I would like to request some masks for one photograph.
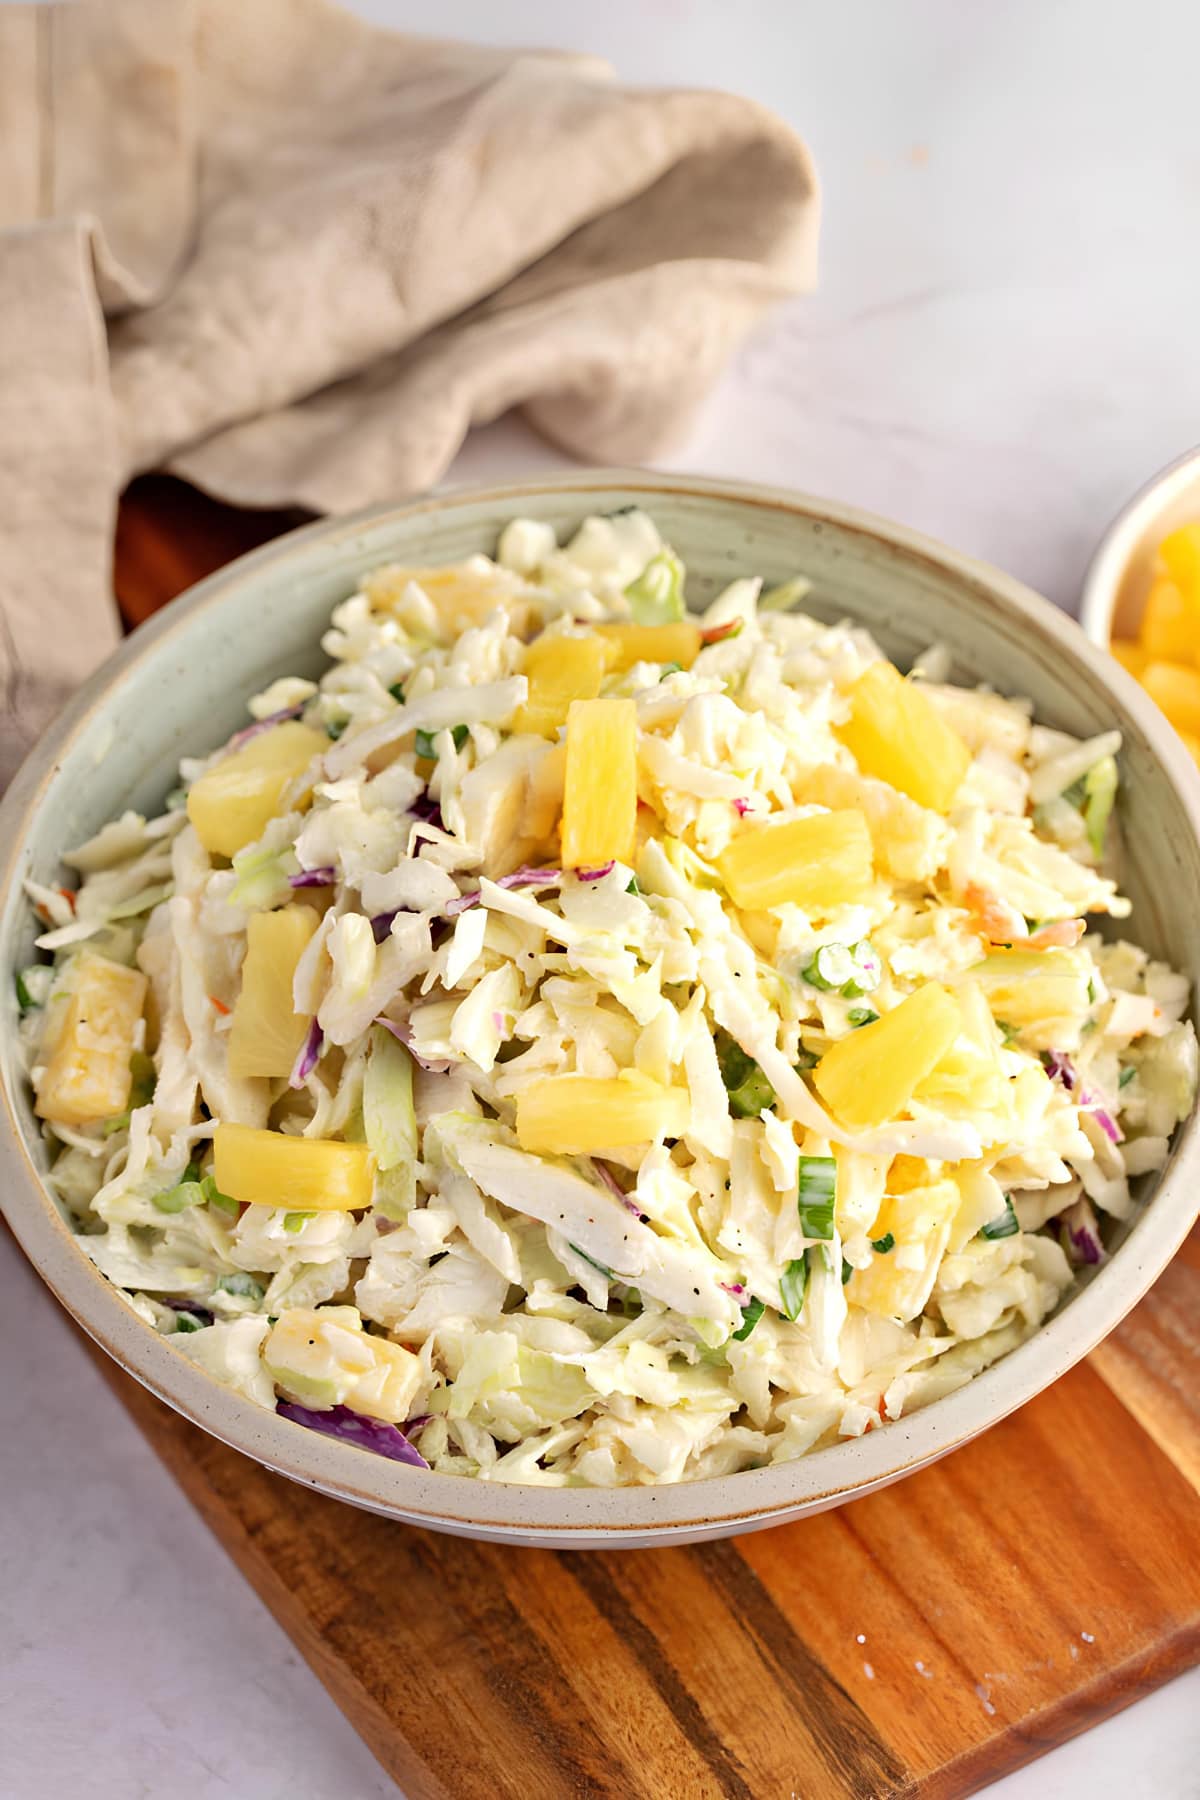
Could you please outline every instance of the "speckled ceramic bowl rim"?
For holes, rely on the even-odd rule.
[[[863,1495],[938,1458],[1011,1413],[1091,1351],[1145,1293],[1187,1235],[1200,1185],[1200,1146],[1195,1115],[1184,1127],[1154,1201],[1112,1260],[1039,1333],[966,1386],[907,1419],[796,1461],[687,1484],[633,1489],[546,1489],[495,1484],[417,1471],[309,1432],[220,1386],[139,1318],[82,1253],[51,1199],[23,1141],[11,1095],[5,1090],[0,1115],[0,1168],[5,1178],[4,1211],[31,1262],[73,1317],[116,1362],[165,1402],[224,1442],[305,1485],[409,1522],[470,1535],[544,1543],[605,1545],[736,1532]],[[187,621],[237,588],[252,588],[264,567],[303,561],[312,547],[383,522],[521,500],[536,514],[540,499],[579,493],[593,503],[605,487],[641,494],[652,509],[656,495],[721,500],[813,518],[881,541],[960,580],[966,602],[999,608],[1050,643],[1067,677],[1080,664],[1133,715],[1175,792],[1194,836],[1200,837],[1200,780],[1173,733],[1132,680],[1045,600],[1002,573],[904,528],[841,504],[758,486],[653,473],[602,470],[438,495],[401,507],[373,507],[348,517],[309,525],[240,559],[192,588],[136,633],[83,688],[29,756],[0,808],[3,892],[15,879],[28,824],[58,773],[60,758],[86,721],[129,674],[168,655],[171,639]]]

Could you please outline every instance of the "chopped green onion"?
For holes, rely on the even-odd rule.
[[[437,752],[434,741],[438,733],[423,729],[417,729],[415,733],[415,748],[417,756],[430,760],[437,760]],[[458,724],[451,729],[451,736],[455,750],[460,750],[466,742],[470,730],[466,724]]]
[[[756,1118],[775,1103],[775,1091],[758,1065],[727,1032],[719,1031],[715,1036],[715,1043],[722,1080],[728,1092],[730,1112],[736,1118]]]
[[[637,881],[636,876],[632,876],[624,891],[629,894],[640,895],[641,891]]]
[[[821,991],[837,991],[847,998],[856,998],[874,990],[879,984],[881,973],[879,960],[868,940],[862,940],[852,946],[836,943],[826,944],[819,947],[801,973],[803,979]]]
[[[397,682],[389,687],[388,692],[398,703],[403,704],[405,699],[403,683]]]
[[[127,1110],[104,1121],[102,1127],[102,1136],[107,1138],[128,1127],[131,1120],[131,1113]]]
[[[814,1052],[801,1046],[794,1068],[797,1073],[804,1074],[817,1066],[821,1058]]]
[[[200,1184],[205,1201],[211,1206],[228,1215],[236,1218],[240,1211],[239,1202],[219,1190],[213,1176],[209,1174],[202,1177]]]
[[[205,1197],[202,1190],[199,1171],[190,1163],[183,1177],[174,1187],[152,1196],[152,1203],[159,1210],[168,1214],[177,1214],[194,1205],[202,1204]]]
[[[980,1233],[985,1239],[994,1241],[1018,1234],[1021,1228],[1010,1197],[1005,1195],[1005,1211],[984,1225]]]
[[[660,682],[665,679],[670,675],[677,672],[682,672],[683,665],[677,661],[665,662],[661,667]]]
[[[1002,1035],[1003,1043],[1006,1046],[1020,1036],[1020,1028],[1005,1021],[997,1020],[996,1024]]]
[[[286,1214],[283,1221],[283,1229],[289,1233],[296,1233],[300,1231],[308,1220],[315,1216],[314,1211],[293,1211]]]
[[[802,1310],[808,1281],[808,1262],[806,1256],[790,1260],[783,1273],[780,1283],[782,1310],[789,1320],[794,1321],[798,1319]]]
[[[181,1312],[176,1315],[174,1330],[177,1333],[187,1334],[202,1329],[201,1322],[193,1315],[186,1312]]]
[[[328,721],[325,727],[328,737],[335,741],[341,737],[345,731],[349,722],[345,717],[339,720]]]
[[[1133,1065],[1129,1065],[1121,1070],[1119,1077],[1118,1084],[1119,1089],[1124,1089],[1135,1077],[1137,1070]]]
[[[1103,853],[1108,822],[1112,811],[1118,788],[1118,771],[1115,759],[1108,755],[1095,764],[1084,779],[1084,802],[1081,808],[1090,845],[1095,856],[1099,859]]]
[[[682,619],[686,613],[683,587],[685,571],[682,563],[673,551],[664,547],[625,588],[625,595],[630,603],[630,614],[635,623],[643,625],[659,625]]]
[[[764,1302],[755,1297],[742,1308],[743,1321],[740,1327],[732,1333],[733,1338],[739,1341],[746,1340],[765,1311]]]
[[[873,1249],[880,1254],[887,1254],[895,1247],[895,1239],[892,1233],[888,1232],[876,1240],[870,1240]]]
[[[1087,998],[1089,1005],[1094,1005],[1097,997],[1097,992],[1094,979],[1089,978],[1087,985]]]
[[[247,1298],[257,1302],[263,1299],[265,1291],[261,1284],[250,1274],[239,1271],[234,1273],[220,1276],[215,1284],[217,1288],[234,1296]]]
[[[870,1007],[853,1007],[848,1010],[847,1019],[850,1025],[855,1028],[861,1027],[877,1021],[880,1015]]]
[[[844,1286],[849,1282],[854,1271],[852,1266],[844,1257],[842,1261],[841,1278],[842,1285]]]
[[[36,1002],[30,993],[22,974],[18,972],[15,976],[15,990],[20,1011],[23,1015],[36,1007]]]
[[[833,1239],[837,1178],[837,1164],[833,1157],[800,1156],[799,1161],[797,1204],[802,1229],[806,1237],[823,1241]]]

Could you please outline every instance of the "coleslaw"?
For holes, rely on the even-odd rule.
[[[902,678],[863,628],[805,615],[806,581],[735,580],[699,614],[687,611],[684,566],[644,512],[588,518],[562,547],[546,523],[514,520],[489,556],[430,571],[381,567],[334,610],[320,682],[285,676],[249,701],[251,723],[209,757],[187,760],[159,818],[128,813],[64,856],[79,885],[27,884],[45,959],[16,978],[27,1067],[53,1160],[49,1179],[95,1265],[186,1356],[260,1406],[406,1463],[483,1479],[559,1486],[667,1483],[764,1466],[884,1425],[954,1390],[1028,1337],[1098,1261],[1195,1101],[1197,1053],[1184,977],[1088,922],[1129,914],[1113,878],[1119,733],[1079,741],[1035,722],[1029,704],[954,684],[936,647]]]

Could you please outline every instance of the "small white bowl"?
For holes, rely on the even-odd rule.
[[[1113,637],[1135,638],[1150,585],[1158,545],[1169,532],[1186,523],[1200,520],[1200,447],[1196,447],[1160,471],[1129,501],[1104,534],[1088,568],[1082,592],[1080,622],[1089,639],[1107,650]]]

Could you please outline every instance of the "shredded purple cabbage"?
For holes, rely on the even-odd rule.
[[[279,1401],[276,1410],[279,1415],[316,1432],[348,1442],[393,1460],[426,1470],[430,1466],[397,1426],[356,1413],[346,1406],[338,1405],[326,1411],[316,1411],[291,1402]],[[413,1420],[408,1427],[413,1430],[427,1420]]]
[[[732,806],[739,816],[743,818],[753,810],[752,802],[748,799],[743,797],[737,797],[732,800]]]
[[[1100,1096],[1079,1084],[1077,1072],[1070,1058],[1062,1052],[1050,1050],[1043,1053],[1043,1064],[1052,1079],[1059,1080],[1068,1093],[1073,1094],[1079,1107],[1093,1117],[1108,1138],[1115,1144],[1122,1143],[1124,1133]]]
[[[627,1210],[640,1219],[644,1217],[639,1206],[621,1187],[607,1166],[601,1162],[592,1159],[592,1167],[599,1180],[621,1203]]]
[[[559,885],[564,877],[562,869],[525,866],[505,876],[499,878],[496,885],[507,890],[514,890],[531,887],[537,888]],[[456,916],[478,904],[481,899],[481,890],[473,890],[448,902],[444,909],[446,916]]]
[[[292,707],[278,711],[259,720],[237,732],[229,739],[227,747],[231,752],[278,724],[299,717],[304,708],[305,701]]]
[[[315,1017],[311,1022],[307,1036],[294,1065],[289,1081],[289,1088],[297,1089],[302,1086],[315,1067],[320,1057],[323,1046],[323,1032]]]
[[[722,1290],[734,1297],[739,1299],[748,1291],[745,1285],[739,1282],[731,1283],[722,1282],[718,1284]]]
[[[176,1299],[166,1298],[165,1303],[177,1313],[186,1313],[196,1318],[204,1327],[213,1324],[214,1316],[211,1310],[197,1303],[184,1299]]]
[[[384,1015],[379,1015],[374,1022],[385,1028],[407,1049],[414,1060],[421,1068],[431,1073],[448,1073],[454,1065],[450,1062],[429,1060],[422,1056],[413,1046],[411,1030],[407,1024],[401,1024]]]
[[[370,921],[374,941],[378,944],[384,942],[390,934],[393,922],[401,908],[373,916]]]
[[[288,877],[288,885],[294,889],[317,887],[326,887],[335,885],[337,878],[337,871],[331,866],[325,866],[303,871]]]
[[[407,811],[421,821],[433,825],[439,829],[444,829],[443,819],[439,802],[433,799],[427,791],[411,802]]]
[[[1095,1212],[1087,1198],[1081,1198],[1060,1215],[1060,1222],[1066,1232],[1068,1243],[1064,1245],[1072,1259],[1090,1265],[1099,1265],[1108,1258],[1101,1240]]]
[[[586,882],[592,882],[600,880],[610,874],[615,867],[615,859],[610,859],[607,863],[594,867],[577,867],[575,871],[578,880]]]

